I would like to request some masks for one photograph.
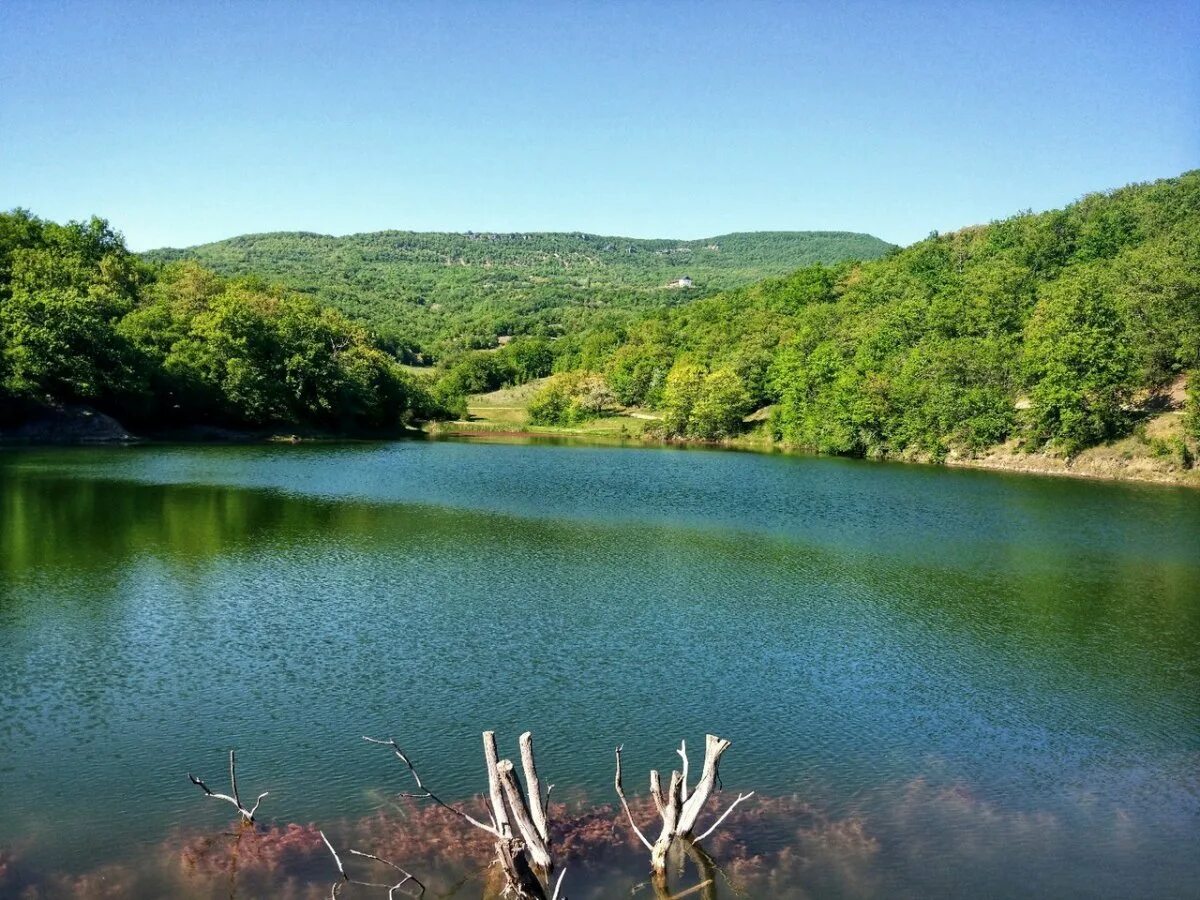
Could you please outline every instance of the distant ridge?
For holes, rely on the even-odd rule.
[[[226,275],[256,275],[288,285],[383,328],[396,330],[425,344],[450,342],[459,346],[491,346],[497,335],[559,328],[578,323],[583,310],[591,320],[598,310],[629,311],[677,304],[817,263],[877,259],[896,247],[868,234],[826,231],[740,232],[693,240],[644,239],[573,232],[421,232],[390,230],[337,237],[307,232],[278,232],[244,235],[184,249],[164,248],[142,254],[146,259],[166,263],[189,258]],[[678,281],[687,275],[692,285],[680,291]]]

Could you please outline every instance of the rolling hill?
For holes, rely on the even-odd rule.
[[[530,333],[553,334],[601,322],[626,320],[637,311],[669,306],[786,273],[809,264],[880,258],[896,248],[870,235],[845,232],[762,232],[736,233],[697,240],[637,239],[576,233],[429,233],[385,231],[340,237],[298,232],[253,234],[183,249],[165,248],[142,254],[148,260],[166,263],[189,258],[224,275],[255,275],[282,283],[440,355],[454,349],[494,346],[498,335]],[[690,286],[676,284],[686,277]]]

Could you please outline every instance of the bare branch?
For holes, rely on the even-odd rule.
[[[555,885],[551,900],[568,900],[564,897],[559,898],[562,884],[566,870],[565,866],[560,872]]]
[[[685,740],[681,740],[680,748],[677,752],[682,761],[682,799],[685,803],[688,798],[688,784],[687,786],[689,767],[689,762],[686,750],[686,744]]]
[[[229,754],[229,768],[231,785],[231,789],[235,803],[240,810],[242,808],[238,791],[236,779],[235,749],[230,749]]]
[[[340,874],[344,880],[349,880],[340,857],[326,836],[323,831],[319,831],[320,836],[325,844],[332,854]]]
[[[399,882],[391,883],[369,882],[361,881],[350,878],[339,855],[323,831],[319,831],[320,836],[332,855],[337,866],[341,881],[334,884],[331,889],[331,897],[336,899],[342,884],[353,884],[358,886],[388,888],[388,898],[394,898],[396,891],[410,881],[419,887],[419,894],[409,896],[419,896],[425,892],[425,885],[408,871],[390,861],[376,855],[347,848],[347,852],[355,856],[370,859],[390,867],[404,876]]]
[[[508,759],[497,762],[497,774],[508,801],[508,805],[533,864],[543,871],[549,871],[552,864],[551,856],[532,819],[529,806],[515,775],[513,763]]]
[[[411,881],[419,887],[421,893],[425,893],[425,885],[411,873],[391,861],[372,854],[359,851],[350,848],[348,852],[357,856],[373,860],[382,864],[390,867],[404,876],[402,880],[389,887],[389,898],[393,896],[394,892],[408,882]]]
[[[680,900],[685,897],[702,892],[713,885],[712,878],[676,894],[671,895],[670,900]]]
[[[526,785],[527,796],[531,816],[544,845],[548,846],[549,836],[546,805],[549,798],[543,799],[540,782],[535,764],[531,732],[527,731],[520,736],[519,742]]]
[[[688,785],[689,763],[685,740],[676,751],[682,762],[682,771],[676,770],[672,772],[669,786],[665,793],[659,771],[650,771],[650,793],[662,822],[661,833],[652,845],[634,824],[621,784],[621,747],[617,748],[616,789],[631,823],[642,842],[651,850],[651,867],[657,879],[665,879],[669,852],[677,839],[691,843],[708,837],[723,823],[735,807],[754,794],[739,795],[733,803],[700,838],[692,838],[697,818],[720,783],[719,770],[720,759],[730,745],[729,741],[710,734],[706,736],[705,752],[702,773],[690,791]]]
[[[753,796],[755,792],[751,791],[750,793],[744,794],[739,793],[739,795],[722,815],[714,822],[712,826],[701,835],[694,839],[698,842],[702,841],[712,834],[733,811],[737,805]]]
[[[429,799],[439,806],[459,816],[474,826],[497,837],[503,837],[497,828],[481,822],[457,807],[451,805],[442,800],[425,786],[411,761],[394,739],[383,740],[362,736],[365,742],[390,747],[394,754],[405,766],[416,783],[419,793],[406,793],[401,796],[422,799]]]
[[[497,769],[498,761],[498,754],[495,738],[495,732],[486,730],[482,735],[482,739],[489,784],[489,796],[492,808],[493,819],[496,824],[496,834],[503,839],[511,838],[512,833],[505,807]]]
[[[634,820],[623,789],[622,780],[621,755],[623,745],[618,745],[615,750],[616,762],[615,787],[616,791],[634,832],[648,850],[654,847],[639,828]]]
[[[252,822],[253,820],[258,808],[263,798],[267,797],[269,792],[264,792],[257,796],[254,806],[249,810],[249,817]]]
[[[678,832],[684,836],[692,832],[700,812],[712,793],[717,783],[719,762],[723,754],[732,745],[729,741],[710,734],[706,736],[705,756],[701,775],[687,802],[683,806],[678,825]]]
[[[230,775],[232,796],[212,791],[204,781],[188,773],[189,780],[195,785],[201,788],[205,795],[210,797],[228,802],[236,808],[244,821],[251,824],[255,821],[254,817],[261,802],[270,792],[264,792],[259,795],[253,807],[248,810],[241,804],[236,781],[236,771],[235,752],[230,750]]]
[[[670,844],[680,832],[678,824],[683,804],[681,797],[681,788],[682,780],[679,771],[673,770],[667,794],[663,802],[662,815],[663,828],[659,839],[652,851],[652,857],[662,852],[664,861],[666,851]]]
[[[661,788],[660,776],[658,770],[651,770],[650,775],[650,793],[653,801],[660,816],[665,816],[665,800]]]

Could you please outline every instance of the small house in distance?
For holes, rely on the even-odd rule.
[[[693,286],[693,282],[689,275],[684,275],[670,283],[669,287],[676,288],[689,288]]]

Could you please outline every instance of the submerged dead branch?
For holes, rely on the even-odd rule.
[[[418,792],[404,792],[399,796],[415,799],[427,799],[450,812],[462,818],[470,824],[499,838],[504,835],[493,825],[486,824],[476,819],[464,811],[442,800],[424,785],[420,776],[410,759],[394,739],[382,740],[363,736],[363,740],[370,743],[389,747],[397,758],[404,764],[418,788]]]
[[[653,846],[635,822],[623,789],[621,755],[623,745],[618,745],[615,750],[616,760],[615,789],[632,829],[641,842],[648,850],[652,850]]]
[[[231,749],[229,753],[229,767],[231,787],[231,795],[223,794],[212,791],[204,781],[188,772],[188,777],[191,782],[202,789],[207,796],[228,802],[236,808],[244,821],[251,824],[255,821],[254,817],[261,802],[270,793],[265,791],[258,796],[253,806],[248,809],[242,804],[237,786],[235,750]]]
[[[323,831],[320,831],[320,837],[333,856],[340,878],[331,887],[330,894],[331,900],[336,900],[342,887],[347,884],[367,887],[386,888],[388,892],[387,897],[392,900],[399,891],[403,896],[418,897],[424,894],[425,886],[411,873],[394,863],[376,855],[352,849],[347,849],[348,853],[358,857],[369,859],[392,868],[403,877],[395,883],[367,882],[351,878],[346,869],[341,858]],[[400,890],[410,883],[414,884],[417,889],[415,893]]]
[[[685,743],[676,751],[682,760],[682,772],[673,770],[667,792],[663,793],[660,776],[656,769],[650,772],[650,793],[662,822],[661,834],[652,845],[634,820],[622,786],[621,745],[616,748],[616,766],[615,785],[618,796],[636,835],[651,852],[651,868],[657,880],[665,880],[668,854],[677,841],[683,841],[692,846],[711,835],[739,804],[753,796],[753,792],[739,795],[720,817],[697,838],[694,833],[699,815],[717,788],[719,777],[718,770],[721,757],[732,743],[709,733],[706,737],[705,757],[699,780],[690,791],[687,786],[688,760]]]
[[[565,870],[556,865],[555,851],[567,857],[579,854],[579,845],[563,822],[551,826],[549,800],[553,785],[544,786],[536,764],[532,734],[526,731],[519,737],[520,771],[512,759],[500,758],[494,731],[481,733],[489,791],[479,802],[488,810],[480,817],[446,801],[427,786],[410,757],[396,740],[363,736],[364,742],[388,748],[404,767],[417,790],[400,794],[408,800],[429,801],[427,812],[443,817],[445,824],[460,819],[488,838],[467,840],[452,827],[447,830],[451,852],[473,854],[478,862],[491,844],[496,889],[502,882],[505,896],[528,900],[566,900],[563,891]],[[622,747],[617,746],[614,785],[623,812],[639,842],[650,851],[654,887],[658,898],[677,898],[699,894],[706,900],[715,900],[717,865],[698,843],[713,835],[754,792],[739,794],[704,831],[696,827],[700,816],[720,788],[719,765],[731,742],[707,734],[703,765],[694,785],[688,783],[691,770],[685,741],[676,752],[682,764],[665,785],[658,770],[651,770],[649,799],[632,807],[623,786]],[[329,896],[336,900],[346,884],[387,891],[387,897],[424,895],[427,887],[414,874],[381,854],[412,856],[394,843],[375,853],[347,848],[340,854],[323,831],[309,830],[315,851],[323,844],[333,858],[339,878],[329,887]],[[202,780],[189,773],[189,780],[209,796],[232,804],[244,821],[240,833],[257,836],[261,829],[251,827],[266,791],[250,807],[241,800],[236,767],[236,752],[229,751],[230,794],[216,793]],[[691,860],[699,877],[683,893],[672,893],[667,879],[668,857],[682,868]],[[347,856],[388,868],[399,877],[377,880],[354,877],[347,868]],[[635,820],[648,812],[651,801],[662,826],[653,842]],[[595,836],[611,836],[611,825],[605,825]],[[558,804],[555,817],[563,819],[566,808]],[[594,814],[587,821],[598,822]]]

